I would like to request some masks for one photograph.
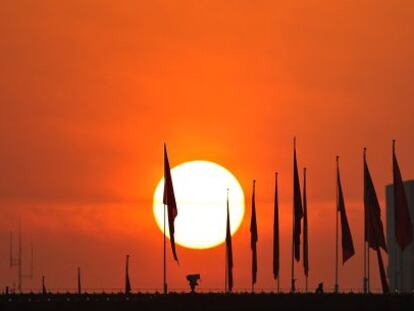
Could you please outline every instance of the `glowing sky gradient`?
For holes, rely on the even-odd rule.
[[[219,163],[231,171],[242,184],[246,199],[246,216],[250,215],[251,180],[257,179],[256,195],[259,236],[258,248],[259,264],[257,289],[274,287],[271,266],[273,182],[275,170],[279,172],[281,223],[281,270],[282,288],[289,288],[292,191],[292,137],[297,136],[299,167],[308,167],[308,191],[310,266],[310,287],[323,280],[326,287],[333,287],[334,257],[335,155],[341,154],[342,181],[349,219],[357,254],[340,272],[340,285],[346,288],[362,286],[362,147],[367,146],[369,164],[384,212],[384,185],[392,181],[391,140],[396,137],[398,157],[404,178],[414,178],[412,121],[414,116],[414,1],[329,1],[325,0],[291,1],[203,0],[189,1],[6,0],[0,2],[0,274],[0,287],[13,284],[16,273],[8,267],[8,233],[16,228],[20,213],[26,239],[30,236],[35,245],[35,280],[25,282],[27,287],[39,288],[41,275],[45,273],[49,288],[76,288],[76,266],[82,266],[85,288],[119,288],[123,287],[124,255],[129,253],[132,288],[160,288],[162,284],[162,236],[152,216],[153,192],[163,173],[163,141],[168,142],[171,166],[194,160],[207,160]],[[170,288],[186,288],[185,274],[197,272],[202,274],[201,288],[223,288],[224,248],[201,251],[178,248],[180,266],[170,263]],[[233,239],[235,288],[250,288],[249,220],[247,216]],[[303,287],[303,268],[297,265],[297,287]],[[373,287],[378,287],[377,267],[373,265]]]

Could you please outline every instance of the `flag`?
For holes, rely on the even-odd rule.
[[[294,213],[293,218],[294,216],[294,226],[293,230],[294,236],[294,256],[297,262],[300,260],[300,246],[301,224],[301,220],[303,216],[302,203],[300,186],[296,154],[296,144],[294,140],[294,165],[293,169],[294,177],[293,183],[294,191],[293,189],[294,194],[293,201]]]
[[[377,257],[382,288],[384,293],[388,293],[389,289],[381,254],[381,247],[387,252],[385,241],[382,220],[381,222],[380,208],[370,173],[368,167],[366,159],[366,149],[364,149],[364,202],[365,224],[365,240],[368,244],[368,253],[370,248],[374,249],[377,253]]]
[[[405,191],[400,170],[396,156],[395,151],[395,141],[393,141],[393,179],[394,201],[394,212],[395,226],[394,224],[396,240],[400,247],[402,252],[412,241],[412,225]]]
[[[131,290],[131,285],[129,277],[129,255],[127,255],[126,258],[126,262],[125,279],[125,294],[130,294]]]
[[[255,179],[253,182],[252,207],[251,222],[250,227],[251,239],[252,261],[252,284],[255,284],[257,279],[257,249],[256,245],[258,240],[257,223],[256,217],[255,196]]]
[[[163,205],[167,205],[168,223],[170,238],[171,246],[174,259],[178,262],[178,258],[176,252],[174,233],[175,231],[174,225],[174,221],[177,215],[177,209],[174,191],[169,162],[168,158],[166,145],[164,144],[164,182]]]
[[[227,278],[228,290],[231,292],[233,288],[233,270],[232,272],[233,267],[233,263],[232,244],[231,234],[230,221],[229,200],[227,195],[227,211],[226,232],[226,257],[227,263],[226,261],[227,267]]]
[[[278,279],[279,277],[279,262],[280,258],[279,247],[279,208],[278,203],[279,205],[278,198],[278,173],[275,173],[275,187],[274,208],[274,212],[273,233],[273,273],[274,279]]]
[[[385,294],[389,293],[389,287],[385,271],[384,266],[383,260],[382,259],[381,252],[380,248],[377,248],[376,253],[377,253],[377,257],[379,268],[380,277],[383,293]]]
[[[339,167],[339,157],[337,157],[337,212],[339,212],[341,221],[341,226],[342,248],[342,262],[344,263],[354,255],[355,253],[352,236],[351,233],[347,217],[344,200]]]
[[[307,207],[307,203],[306,182],[306,168],[304,168],[304,176],[303,197],[303,247],[303,260],[304,272],[305,276],[308,276],[309,269],[308,252],[308,228]]]
[[[364,150],[364,203],[365,225],[365,241],[368,242],[368,246],[376,251],[380,247],[387,251],[384,234],[382,220],[381,222],[380,208],[375,189],[372,180],[368,167],[366,159],[366,150]]]

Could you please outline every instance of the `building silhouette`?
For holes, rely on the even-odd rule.
[[[407,246],[403,253],[402,253],[398,244],[397,243],[395,233],[394,204],[394,194],[393,185],[386,185],[386,207],[387,229],[387,245],[389,257],[387,272],[391,291],[406,292],[414,292],[414,242]],[[410,215],[412,224],[414,224],[414,180],[404,181],[404,186],[407,198]]]

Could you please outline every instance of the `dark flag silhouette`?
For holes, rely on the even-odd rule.
[[[294,138],[294,146],[293,169],[293,214],[292,218],[293,222],[292,248],[291,269],[291,292],[295,292],[296,290],[294,274],[294,260],[299,261],[300,259],[300,246],[301,224],[301,220],[303,216],[302,201],[300,186],[299,176],[297,164],[296,149],[296,138]]]
[[[254,284],[256,283],[257,277],[257,245],[256,245],[258,240],[257,223],[256,215],[255,196],[255,179],[253,182],[252,207],[251,222],[250,227],[251,239],[252,261],[252,289],[254,289]]]
[[[232,242],[231,236],[230,219],[229,202],[228,193],[227,196],[227,209],[226,230],[226,268],[227,276],[226,274],[227,282],[227,290],[232,293],[233,285],[233,263]]]
[[[380,249],[382,249],[387,252],[382,221],[381,222],[380,208],[376,193],[368,167],[366,159],[366,150],[364,147],[364,208],[365,214],[365,240],[368,244],[368,248],[367,252],[369,252],[369,248],[371,248],[377,252],[377,256],[379,268],[382,287],[384,293],[389,293],[389,287],[385,272]]]
[[[174,225],[174,221],[178,213],[177,208],[174,191],[169,162],[167,152],[167,148],[164,143],[164,179],[165,177],[164,185],[163,204],[167,206],[168,222],[170,237],[170,241],[173,255],[174,259],[178,262],[178,258],[176,252],[174,233],[175,231]]]
[[[339,166],[339,157],[337,157],[337,211],[340,215],[341,225],[342,249],[342,260],[343,264],[355,254],[352,236],[349,225],[346,212],[344,199],[341,181]]]
[[[278,185],[278,173],[275,173],[275,187],[274,208],[274,212],[273,233],[273,273],[274,279],[279,281],[280,250],[279,249],[279,212]]]
[[[309,272],[309,268],[308,247],[308,222],[307,205],[306,174],[306,168],[304,168],[303,195],[303,260],[304,272],[306,279],[306,291],[308,286],[307,281]]]
[[[125,294],[130,294],[131,290],[131,285],[129,275],[129,255],[126,255],[125,275]]]
[[[293,189],[294,195],[293,201],[294,213],[294,226],[293,230],[294,236],[294,256],[297,262],[300,260],[300,246],[301,224],[301,220],[303,216],[302,201],[301,194],[299,177],[297,164],[296,149],[296,138],[294,141],[294,164],[293,168],[294,178],[293,183],[294,191]]]
[[[382,220],[381,222],[380,207],[377,196],[367,164],[366,157],[366,151],[364,148],[364,199],[365,221],[365,241],[368,242],[368,246],[373,249],[382,248],[387,251],[384,234]]]
[[[393,142],[392,154],[393,152],[393,179],[394,201],[394,206],[395,232],[396,240],[400,247],[403,252],[407,245],[411,243],[413,238],[412,234],[412,225],[405,191],[402,178],[395,151],[395,139]]]

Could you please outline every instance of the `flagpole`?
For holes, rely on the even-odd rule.
[[[338,293],[339,289],[338,278],[338,270],[339,270],[338,266],[339,254],[339,250],[338,246],[339,242],[338,223],[338,210],[336,210],[336,244],[335,263],[335,293]]]
[[[371,238],[369,235],[370,231],[368,227],[367,236],[368,234],[368,240],[366,241],[367,263],[367,270],[366,281],[367,283],[366,288],[367,288],[366,290],[368,294],[371,292],[370,285],[370,269],[369,250],[369,242],[368,242]],[[366,163],[367,148],[364,148],[364,163]],[[365,221],[365,225],[367,225],[366,223]],[[364,188],[365,190],[365,187]]]
[[[129,277],[129,255],[126,255],[125,275],[125,293],[126,295],[130,294],[131,289]]]
[[[253,257],[252,258],[252,268],[256,268],[255,269],[256,271],[253,271],[254,269],[252,269],[252,281],[251,287],[252,293],[254,293],[255,287],[255,281],[257,270],[257,253],[256,254],[257,249],[256,242],[255,243],[255,250],[253,254],[252,252]],[[254,205],[254,210],[255,208],[255,186],[256,180],[253,180],[253,188],[252,207],[252,219],[253,217],[253,203]],[[257,227],[256,229],[256,237],[254,237],[256,240],[257,242]],[[251,230],[251,232],[252,236],[253,234]],[[254,263],[256,266],[256,267],[254,267]],[[251,229],[252,230],[252,226]],[[256,259],[256,263],[255,261]]]
[[[399,289],[399,281],[398,277],[400,272],[399,273],[400,269],[400,262],[398,262],[399,254],[398,250],[396,256],[396,258],[397,266],[395,270],[394,271],[394,290],[398,291]]]
[[[292,234],[292,245],[291,264],[291,291],[292,293],[295,292],[295,288],[294,271],[294,256],[295,238],[295,207],[293,203],[292,214],[292,229],[293,227]],[[294,151],[295,153],[296,143],[296,137],[294,137]]]
[[[396,272],[397,270],[397,275],[395,283],[396,283],[396,288],[399,292],[403,292],[404,288],[404,281],[403,276],[404,278],[403,267],[403,251],[401,247],[397,247],[397,255],[396,253],[397,261],[397,267]],[[393,139],[392,144],[393,157],[395,158],[395,145],[396,141],[397,140]],[[395,188],[396,186],[395,181],[395,177],[394,178],[393,186],[394,188],[394,204],[395,206],[395,199],[396,201],[395,194]],[[396,222],[395,224],[394,222],[394,227],[397,226]],[[393,174],[395,175],[395,173],[393,169]],[[394,206],[394,209],[398,207]]]
[[[306,207],[306,215],[303,215],[307,218],[304,218],[304,236],[303,234],[304,240],[303,244],[304,246],[303,256],[304,258],[304,267],[305,265],[305,261],[306,259],[305,276],[305,292],[308,292],[308,229],[307,210],[307,205],[306,186],[306,166],[304,169],[304,186],[303,190],[304,194],[303,201],[303,207]],[[305,252],[305,242],[306,244],[306,255]],[[306,229],[305,226],[305,220],[306,222]],[[306,236],[306,242],[305,239],[305,234]]]
[[[371,238],[369,235],[370,234],[370,230],[367,231],[368,238],[366,244],[366,248],[367,256],[366,254],[367,260],[367,274],[366,278],[367,286],[367,293],[370,293],[370,251],[369,242]],[[366,162],[366,148],[364,148],[364,158]]]
[[[363,287],[363,291],[366,295],[368,291],[367,266],[367,218],[367,213],[365,204],[366,196],[366,178],[365,174],[366,174],[365,168],[366,162],[366,147],[364,147],[363,152],[363,156],[364,176],[364,235],[363,242],[364,240],[363,247],[364,251],[363,254],[364,266]]]
[[[403,279],[404,274],[403,267],[404,267],[403,263],[404,265],[403,259],[404,261],[403,255],[403,251],[400,249],[398,253],[399,253],[400,257],[400,276],[399,280],[400,284],[399,288],[399,292],[403,293],[404,291],[404,277]]]
[[[335,262],[335,290],[334,288],[335,293],[338,293],[339,289],[338,278],[338,265],[339,251],[338,247],[339,243],[338,221],[339,215],[338,204],[339,196],[338,192],[339,172],[339,156],[336,157],[337,171],[337,185],[336,190],[337,188],[336,195],[336,199],[337,203],[336,210],[336,243]]]
[[[279,235],[279,210],[278,187],[278,172],[275,172],[275,192],[274,211],[273,236],[274,234],[273,239],[274,239],[273,244],[273,271],[275,277],[276,275],[276,286],[278,294],[280,291],[280,258]],[[277,267],[275,270],[275,260],[277,257]],[[277,239],[275,237],[276,235]]]
[[[369,244],[367,244],[367,292],[370,293],[370,253]]]
[[[231,293],[230,284],[229,274],[228,276],[230,269],[228,260],[229,258],[228,250],[229,251],[227,243],[227,225],[228,225],[227,221],[230,221],[229,216],[229,188],[227,188],[227,201],[226,210],[227,214],[226,223],[226,245],[225,250],[226,248],[225,257],[226,260],[225,265],[225,270],[226,274],[225,281],[225,286],[226,290],[224,291],[227,293]]]
[[[166,275],[167,271],[166,262],[166,206],[164,203],[163,218],[163,229],[164,233],[163,240],[163,293],[166,294],[167,294],[167,284]]]
[[[227,246],[225,246],[225,279],[224,292],[227,293],[228,289],[228,284],[227,286],[228,281],[227,276],[227,268],[228,270],[227,263]]]
[[[295,232],[295,224],[294,213],[294,209],[293,207],[293,212],[292,216],[293,222],[293,228],[292,233],[293,231],[292,238],[292,246],[291,263],[291,291],[292,293],[295,292],[294,275],[294,250]]]
[[[366,294],[367,292],[367,283],[366,270],[367,272],[366,265],[366,243],[364,240],[363,250],[364,248],[363,254],[364,266],[363,283],[363,293]]]

